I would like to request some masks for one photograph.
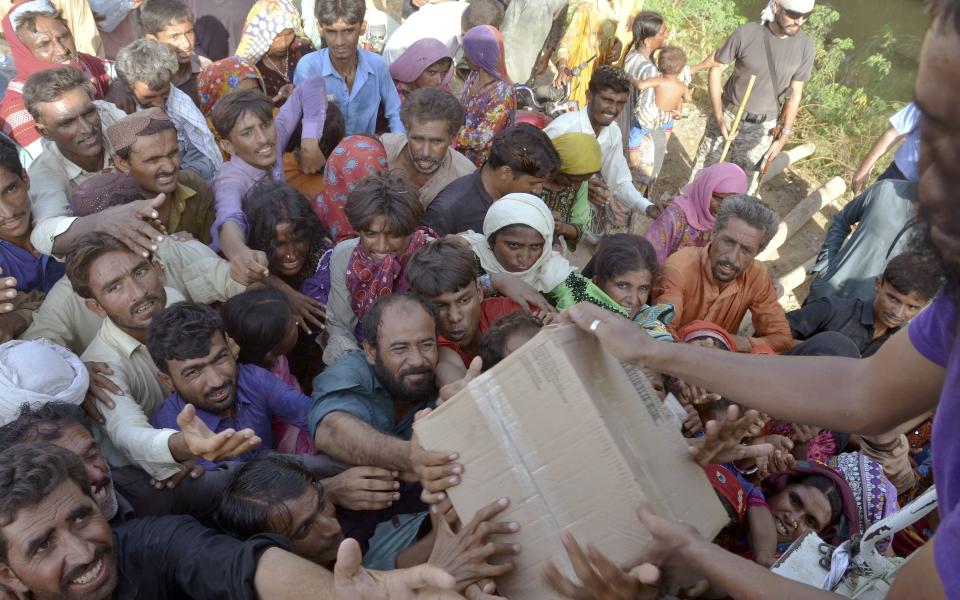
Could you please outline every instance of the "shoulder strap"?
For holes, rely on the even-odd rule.
[[[773,31],[765,31],[763,34],[763,40],[770,78],[770,85],[778,106],[778,113],[782,103],[781,94],[778,92],[776,87],[778,79],[771,46],[770,37]],[[764,23],[763,28],[769,30],[769,26]]]

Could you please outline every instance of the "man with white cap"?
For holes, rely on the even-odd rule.
[[[759,22],[748,23],[736,29],[714,54],[714,61],[709,73],[709,91],[713,119],[708,118],[705,132],[699,147],[691,177],[702,168],[718,161],[738,109],[744,100],[750,77],[757,76],[745,105],[743,115],[726,160],[739,165],[748,173],[752,173],[752,190],[759,180],[759,171],[780,153],[788,138],[794,134],[793,125],[800,105],[804,84],[811,78],[816,44],[800,29],[813,12],[815,0],[771,0]],[[721,88],[721,72],[732,63],[735,71]]]
[[[84,400],[89,383],[88,371],[78,357],[67,349],[43,340],[28,341],[14,340],[0,345],[0,427],[16,419],[21,406],[25,404],[36,406],[55,401],[80,405]]]

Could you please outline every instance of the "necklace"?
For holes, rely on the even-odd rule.
[[[290,80],[287,74],[287,68],[282,69],[276,65],[276,63],[272,60],[268,54],[264,54],[263,58],[265,62],[270,68],[281,76],[285,82],[289,83]],[[289,49],[288,49],[284,56],[282,63],[284,66],[288,65]]]

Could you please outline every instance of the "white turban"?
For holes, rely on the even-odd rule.
[[[767,6],[762,13],[761,18],[761,22],[766,22],[773,21],[775,17],[773,11],[774,4],[777,3],[784,9],[794,11],[800,13],[808,13],[812,11],[815,4],[815,0],[770,0]]]
[[[57,401],[80,405],[83,401],[89,385],[89,377],[85,365],[75,354],[62,347],[43,340],[13,340],[0,345],[0,427],[16,419],[21,406],[25,403],[35,406]]]

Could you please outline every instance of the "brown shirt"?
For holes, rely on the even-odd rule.
[[[212,241],[210,231],[215,219],[214,197],[211,188],[205,183],[201,177],[192,171],[184,170],[179,172],[177,190],[173,195],[168,224],[168,232],[173,233],[181,231],[188,232],[204,244],[208,244]]]
[[[752,346],[767,344],[779,353],[792,348],[793,340],[789,324],[779,303],[773,283],[764,265],[755,260],[734,280],[721,286],[712,275],[708,254],[710,245],[701,248],[695,247],[683,248],[669,257],[664,265],[655,287],[654,295],[656,303],[669,303],[675,307],[676,315],[669,328],[674,335],[681,328],[694,320],[704,320],[717,324],[735,336],[747,311],[751,312],[756,337],[749,338]]]
[[[447,152],[438,169],[428,181],[420,189],[420,200],[426,209],[437,195],[453,181],[476,170],[475,165],[459,152],[450,148]],[[391,170],[398,167],[400,154],[407,147],[407,139],[404,133],[388,133],[381,136],[381,141],[387,154],[388,166]]]

